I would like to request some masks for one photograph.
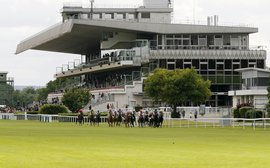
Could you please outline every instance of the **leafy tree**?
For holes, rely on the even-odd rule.
[[[47,88],[41,88],[36,90],[38,94],[37,99],[38,100],[40,101],[45,100],[47,99],[49,92]]]
[[[89,101],[90,97],[89,90],[76,88],[74,88],[67,90],[64,94],[62,100],[63,104],[67,107],[73,112],[75,112],[86,105]]]
[[[211,95],[210,86],[211,85],[210,81],[204,81],[202,77],[193,69],[180,69],[173,71],[163,69],[159,69],[155,70],[152,76],[148,77],[145,81],[145,90],[146,94],[150,97],[156,102],[160,101],[172,105],[175,113],[176,113],[176,107],[181,104],[188,101],[198,104],[205,102]]]
[[[38,94],[36,90],[32,87],[28,87],[26,88],[21,91],[18,90],[14,91],[13,96],[14,102],[14,106],[26,106],[32,103],[37,100]]]
[[[38,100],[46,100],[48,96],[48,94],[59,90],[65,90],[67,88],[71,88],[69,87],[75,86],[79,79],[75,77],[70,77],[72,78],[59,78],[53,81],[50,81],[46,84],[46,88],[39,89],[37,90],[38,94]]]

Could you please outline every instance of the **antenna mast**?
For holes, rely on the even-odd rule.
[[[91,4],[90,17],[91,21],[93,18],[93,8],[94,0],[89,0]]]

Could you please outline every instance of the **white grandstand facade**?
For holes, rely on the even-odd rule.
[[[143,6],[137,8],[86,8],[73,6],[64,6],[62,12],[63,22],[21,42],[18,46],[16,54],[30,49],[66,53],[78,54],[81,55],[81,60],[77,60],[64,66],[57,68],[55,78],[79,77],[80,79],[78,86],[91,89],[93,97],[92,102],[92,106],[97,108],[106,107],[106,104],[114,104],[115,107],[121,108],[127,105],[132,107],[138,104],[147,107],[152,105],[151,101],[143,91],[143,80],[157,68],[165,68],[171,70],[189,68],[194,67],[197,71],[205,79],[209,79],[212,83],[211,89],[213,94],[209,101],[205,104],[212,107],[223,106],[232,106],[232,98],[228,96],[228,91],[240,89],[242,84],[241,79],[241,74],[234,69],[255,67],[265,69],[266,51],[260,48],[251,48],[249,45],[249,35],[258,32],[258,28],[248,27],[219,26],[216,18],[213,23],[208,19],[208,25],[180,24],[172,24],[173,2],[169,0],[144,0]],[[192,105],[191,101],[185,105]]]

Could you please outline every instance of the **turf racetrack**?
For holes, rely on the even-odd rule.
[[[256,129],[256,132],[251,128],[241,129],[243,128],[142,128],[108,128],[107,126],[97,127],[91,127],[87,125],[81,126],[69,123],[42,123],[30,121],[6,121],[0,120],[0,167],[3,168],[235,168],[270,168],[270,130]]]

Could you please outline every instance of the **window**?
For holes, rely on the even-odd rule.
[[[168,66],[168,70],[175,70],[175,64],[169,63],[166,65]]]
[[[214,60],[209,60],[208,65],[209,65],[209,69],[216,69],[216,61]]]
[[[207,69],[207,64],[201,64],[201,70],[207,70],[208,68]]]
[[[150,12],[145,12],[147,13],[141,13],[141,18],[146,18],[144,19],[150,18]]]
[[[232,61],[230,60],[225,60],[225,69],[232,69]]]

